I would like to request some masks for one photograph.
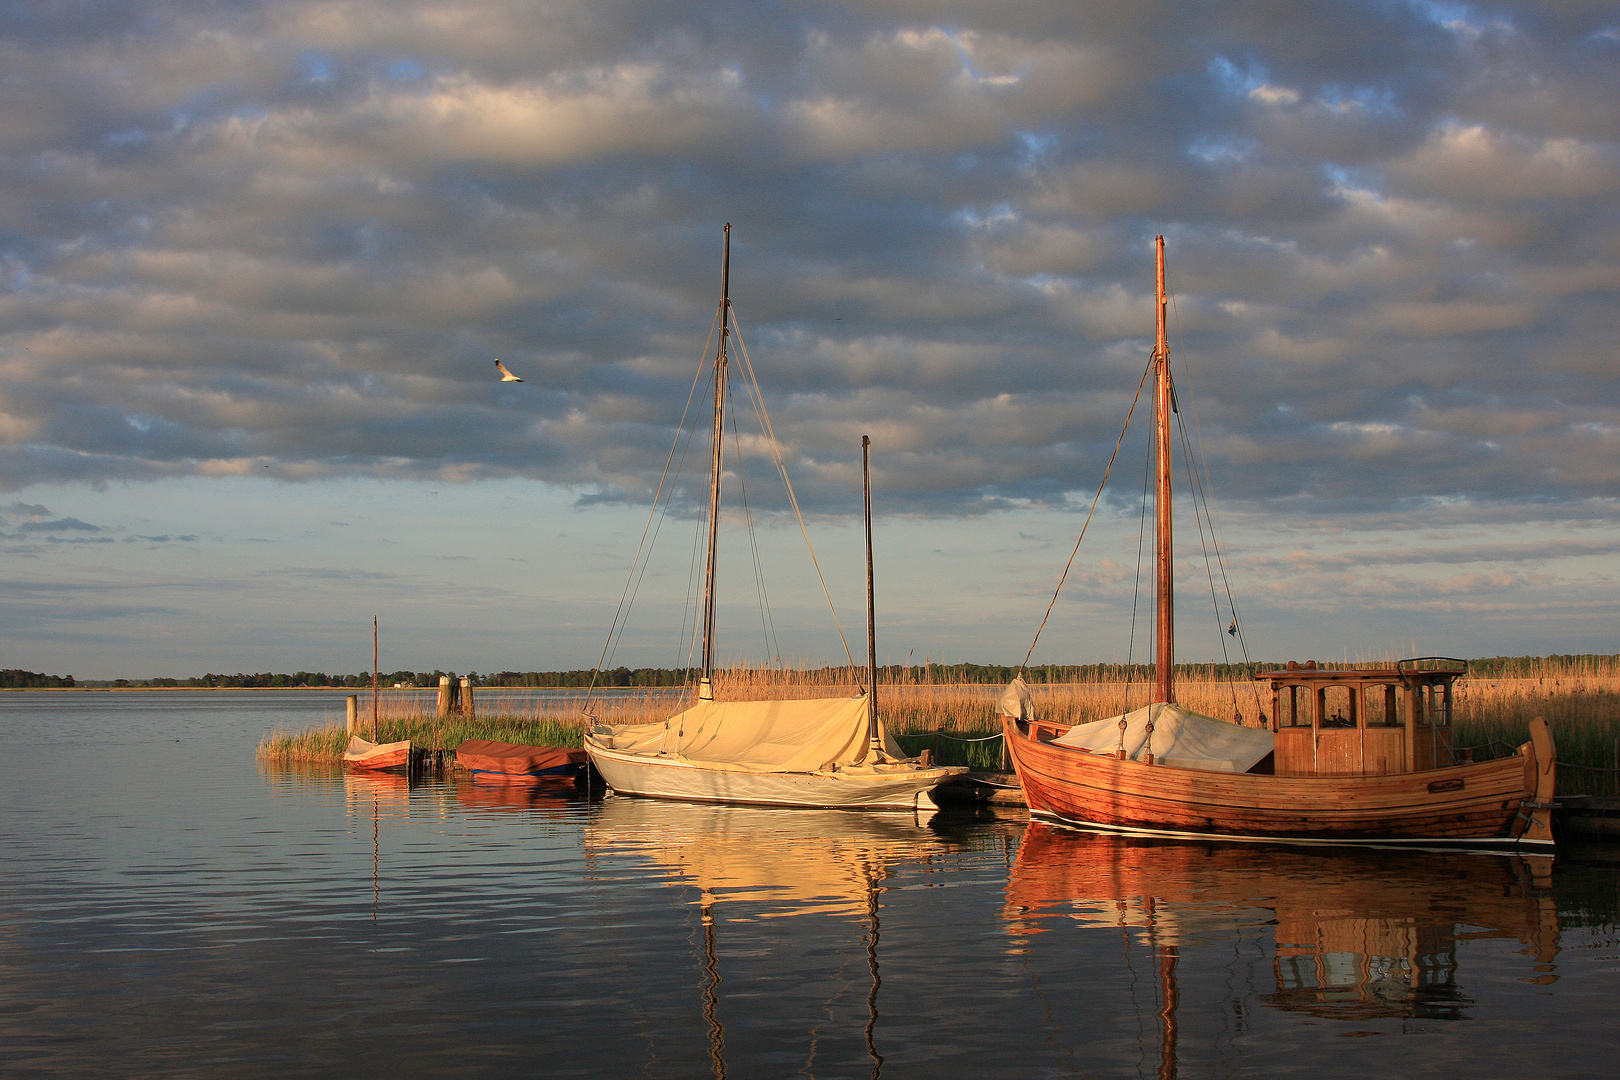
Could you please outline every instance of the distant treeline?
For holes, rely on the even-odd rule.
[[[113,687],[299,688],[304,687],[369,688],[373,680],[370,672],[332,676],[322,672],[209,674],[185,679],[164,678],[75,681],[72,676],[55,676],[10,669],[0,671],[0,688]],[[598,673],[588,669],[545,672],[502,671],[494,674],[465,673],[474,685],[490,687],[583,687],[593,685],[615,687],[671,687],[684,685],[696,675],[689,669],[619,667]],[[1469,660],[1471,674],[1481,678],[1530,678],[1620,673],[1620,654],[1558,654],[1541,657],[1494,657]],[[1005,684],[1019,672],[1015,665],[962,664],[887,665],[879,668],[880,684]],[[1031,665],[1022,673],[1029,683],[1149,682],[1155,675],[1152,664],[1090,664],[1086,665]],[[777,677],[784,682],[833,685],[864,682],[866,670],[827,666],[814,669],[779,669],[740,666],[729,671],[766,684]],[[1248,680],[1257,671],[1279,666],[1270,662],[1249,664],[1207,663],[1176,665],[1177,679],[1193,681]],[[430,672],[397,671],[378,675],[378,683],[386,689],[402,685],[436,689],[441,676],[460,677],[455,673],[436,669]],[[1368,663],[1351,663],[1343,666],[1362,667]]]
[[[56,676],[15,669],[0,670],[0,688],[51,688],[76,687],[73,676]]]
[[[482,685],[509,687],[580,687],[594,685],[625,687],[660,687],[684,685],[694,674],[687,669],[621,667],[596,673],[589,669],[557,672],[527,672],[505,671],[484,677]],[[1013,666],[964,663],[879,666],[879,680],[883,683],[952,683],[997,684],[1008,682],[1019,670]],[[1155,671],[1152,665],[1095,664],[1091,665],[1038,665],[1024,669],[1025,681],[1035,683],[1100,682],[1151,679]],[[853,672],[845,666],[810,669],[741,668],[732,670],[767,682],[774,673],[802,684],[864,682],[865,668]],[[1178,665],[1177,672],[1181,678],[1204,680],[1247,678],[1253,669],[1240,664],[1206,664]]]
[[[1470,674],[1482,678],[1533,678],[1550,676],[1612,674],[1620,667],[1620,654],[1554,654],[1543,657],[1494,657],[1469,660]]]
[[[266,672],[262,673],[213,674],[183,679],[160,677],[145,679],[122,679],[103,681],[84,681],[85,686],[188,688],[369,688],[373,682],[371,672],[342,675],[329,675],[323,672],[298,671],[290,674]],[[437,687],[440,675],[453,674],[441,671],[421,672],[403,670],[379,674],[378,683],[386,689],[401,683],[423,687]],[[478,681],[477,673],[469,673],[474,681]]]

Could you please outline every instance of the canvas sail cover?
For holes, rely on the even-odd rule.
[[[1139,761],[1150,751],[1157,762],[1165,766],[1237,773],[1245,773],[1274,749],[1274,735],[1268,730],[1245,727],[1201,715],[1162,701],[1125,714],[1072,727],[1066,734],[1054,740],[1054,744],[1101,753],[1113,753],[1121,747],[1120,719],[1125,720],[1123,747],[1128,758]],[[1148,721],[1154,722],[1149,746]]]
[[[846,698],[723,702],[703,701],[665,721],[651,724],[600,726],[588,737],[603,748],[651,756],[677,756],[708,769],[743,772],[807,772],[862,763],[868,754],[867,697]],[[880,721],[879,732],[885,751],[896,760],[905,756]]]

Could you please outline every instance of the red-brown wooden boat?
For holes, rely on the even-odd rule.
[[[1154,757],[1150,718],[1146,753],[1128,753],[1122,744],[1116,753],[1059,744],[1071,727],[1038,720],[1024,693],[1004,696],[1003,729],[1007,748],[1033,815],[1072,824],[1167,835],[1328,842],[1550,847],[1556,758],[1548,723],[1539,718],[1530,724],[1530,739],[1512,757],[1479,763],[1457,762],[1449,740],[1453,682],[1468,669],[1465,662],[1426,657],[1381,669],[1326,670],[1310,662],[1256,675],[1272,689],[1271,729],[1275,749],[1245,772],[1218,771],[1226,766],[1184,767]],[[1175,702],[1170,497],[1172,395],[1165,324],[1166,304],[1163,237],[1157,239],[1157,332],[1154,356],[1157,487],[1156,534],[1156,702]],[[1197,722],[1222,727],[1221,721],[1198,717]]]
[[[588,764],[586,751],[582,749],[512,744],[487,740],[466,740],[456,748],[457,762],[471,772],[475,780],[491,783],[526,784],[545,783],[561,783],[572,784],[583,776]]]

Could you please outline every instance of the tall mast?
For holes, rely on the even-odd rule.
[[[702,670],[699,688],[699,699],[713,700],[713,648],[715,625],[718,520],[720,508],[724,419],[727,382],[727,349],[729,329],[729,252],[730,226],[728,222],[724,227],[724,238],[722,272],[722,290],[719,308],[719,342],[714,368],[714,396],[710,501],[702,637]]]
[[[1155,531],[1157,626],[1155,651],[1156,665],[1157,700],[1174,703],[1173,553],[1171,505],[1171,417],[1173,402],[1169,365],[1166,321],[1167,309],[1164,239],[1161,235],[1156,238],[1156,341],[1154,353],[1155,387],[1156,495],[1156,526]]]
[[[866,556],[866,581],[868,660],[868,739],[873,762],[880,759],[883,751],[879,737],[876,692],[877,671],[875,641],[874,566],[873,559],[870,460],[870,436],[862,435],[863,492]]]

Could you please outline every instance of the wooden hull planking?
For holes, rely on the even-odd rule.
[[[1481,842],[1551,846],[1551,834],[1545,827],[1545,807],[1551,800],[1551,768],[1538,769],[1537,746],[1500,760],[1418,772],[1372,776],[1284,776],[1224,773],[1153,765],[1057,746],[1030,738],[1025,724],[1004,716],[1006,741],[1032,814],[1070,824],[1152,834],[1294,841],[1415,844],[1429,843],[1477,845]]]

